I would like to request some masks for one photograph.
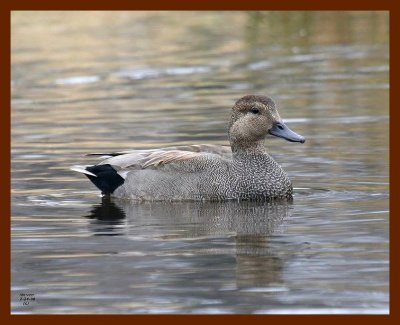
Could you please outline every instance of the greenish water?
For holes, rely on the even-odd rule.
[[[389,303],[388,221],[389,217],[389,109],[388,14],[384,12],[12,12],[11,151],[12,176],[11,257],[11,310],[15,313],[388,313]],[[282,117],[290,127],[308,139],[303,146],[268,137],[267,146],[271,154],[285,169],[294,183],[295,193],[293,204],[227,203],[134,203],[102,200],[98,192],[86,178],[69,170],[70,165],[96,163],[96,159],[82,157],[87,152],[112,151],[184,144],[227,143],[226,127],[233,102],[248,93],[266,94],[274,98]],[[20,294],[34,294],[35,300],[24,306]]]

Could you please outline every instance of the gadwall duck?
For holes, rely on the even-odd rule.
[[[230,146],[206,145],[196,145],[169,147],[159,149],[139,150],[111,153],[105,154],[101,153],[88,154],[98,156],[108,156],[105,160],[94,166],[75,166],[70,169],[83,173],[101,190],[103,195],[111,195],[121,198],[137,200],[160,200],[164,201],[185,200],[267,200],[281,198],[291,198],[293,189],[291,182],[283,169],[265,150],[264,141],[268,134],[282,138],[292,142],[304,143],[305,139],[288,128],[282,121],[272,99],[265,96],[248,95],[238,100],[233,107],[229,127],[229,136]]]

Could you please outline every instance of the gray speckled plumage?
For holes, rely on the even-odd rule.
[[[295,133],[284,125],[276,109],[273,101],[269,97],[249,95],[242,98],[235,103],[229,125],[229,138],[231,147],[212,145],[199,145],[170,147],[159,149],[130,151],[108,154],[101,154],[111,156],[95,166],[74,166],[74,170],[84,173],[106,194],[111,194],[116,197],[135,200],[160,200],[164,201],[187,200],[265,200],[279,198],[290,198],[292,194],[292,185],[287,175],[279,165],[266,151],[264,144],[265,137],[268,133],[295,142],[304,142],[304,138]],[[112,166],[111,173],[101,175],[102,166]],[[121,180],[122,184],[106,186],[110,179],[112,184],[115,177]]]

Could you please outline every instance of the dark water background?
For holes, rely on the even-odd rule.
[[[389,144],[388,14],[384,12],[13,12],[12,17],[12,80],[11,84],[12,180],[12,236],[11,305],[13,313],[388,313],[388,290]],[[83,158],[84,153],[198,143],[227,143],[226,127],[233,101],[248,93],[266,94],[274,97],[283,118],[292,129],[307,138],[305,145],[289,143],[277,138],[266,140],[269,151],[288,173],[296,188],[293,204],[229,203],[153,203],[103,202],[98,192],[86,178],[69,170],[70,165],[96,163],[95,159]],[[34,293],[35,300],[24,306],[20,298],[23,294]]]

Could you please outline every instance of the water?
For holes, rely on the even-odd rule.
[[[379,12],[14,12],[12,16],[12,91],[11,130],[12,134],[11,307],[13,313],[380,313],[387,313],[389,301],[388,254],[389,182],[388,13]],[[233,102],[247,93],[268,94],[275,99],[282,117],[293,130],[306,137],[306,144],[294,144],[275,138],[266,139],[269,151],[288,173],[296,188],[293,203],[136,203],[102,200],[99,193],[85,177],[69,170],[70,165],[96,163],[96,159],[83,157],[84,153],[198,143],[227,144],[226,127]],[[22,294],[33,294],[35,299],[23,305]]]

